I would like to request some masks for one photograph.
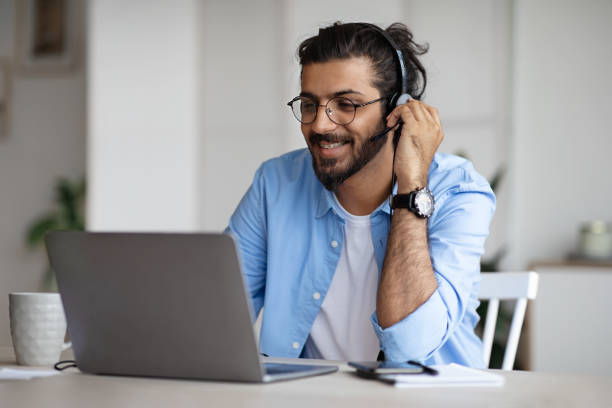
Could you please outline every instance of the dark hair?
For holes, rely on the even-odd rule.
[[[326,62],[336,59],[345,59],[355,57],[368,57],[372,63],[375,75],[372,85],[377,88],[382,96],[389,96],[400,91],[401,87],[401,76],[396,54],[391,44],[369,23],[345,23],[337,22],[330,26],[319,29],[318,35],[306,39],[299,45],[297,53],[302,69],[306,64]],[[403,53],[407,71],[408,92],[413,98],[421,100],[427,83],[426,71],[417,57],[427,52],[428,44],[420,45],[413,41],[413,36],[409,29],[402,23],[393,23],[385,31],[393,40]]]

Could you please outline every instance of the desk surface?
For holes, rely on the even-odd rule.
[[[0,381],[0,400],[3,407],[92,407],[125,406],[136,407],[201,406],[292,407],[345,407],[410,406],[427,407],[431,406],[470,407],[608,407],[612,406],[612,377],[522,372],[498,372],[506,377],[506,386],[490,388],[444,388],[398,389],[383,383],[362,379],[353,375],[349,367],[342,364],[339,372],[329,375],[268,384],[247,384],[182,380],[85,375],[75,370],[51,377],[28,380]],[[0,366],[14,366],[11,348],[0,348]]]

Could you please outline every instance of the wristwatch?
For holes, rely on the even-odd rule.
[[[409,210],[419,217],[422,218],[428,218],[433,214],[435,206],[435,202],[433,194],[428,188],[424,187],[424,188],[417,189],[407,194],[398,194],[393,196],[392,205],[392,209],[400,208],[404,208]]]

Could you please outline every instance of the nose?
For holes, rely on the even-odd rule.
[[[319,105],[317,114],[315,120],[311,125],[314,132],[321,134],[332,132],[338,125],[331,121],[329,117],[327,112],[328,108],[324,105]],[[319,110],[322,109],[322,111]]]

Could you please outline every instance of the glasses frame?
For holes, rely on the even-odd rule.
[[[331,98],[323,105],[319,104],[313,100],[317,106],[313,119],[310,121],[304,121],[299,119],[296,114],[293,108],[294,103],[301,99],[307,99],[312,100],[312,98],[307,97],[298,95],[286,104],[291,108],[291,110],[294,116],[300,123],[305,124],[310,124],[315,122],[319,111],[319,107],[325,107],[325,112],[329,119],[334,123],[341,126],[346,126],[353,122],[356,116],[357,109],[389,98],[389,96],[385,96],[360,104],[354,102],[348,98],[343,96],[338,96]],[[333,119],[330,115],[331,110],[328,106],[329,103],[338,99],[344,99],[354,106],[353,116],[349,122],[343,123],[339,123]]]

